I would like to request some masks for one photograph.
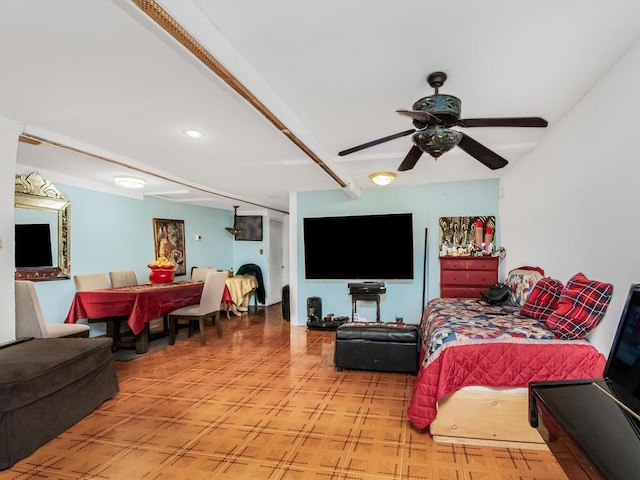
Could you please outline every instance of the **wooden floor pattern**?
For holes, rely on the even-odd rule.
[[[69,479],[108,480],[208,480],[214,479],[307,480],[550,480],[567,479],[549,451],[439,444],[434,443],[428,433],[413,428],[405,415],[415,376],[406,374],[347,371],[337,372],[333,366],[334,332],[309,331],[283,321],[279,304],[242,317],[222,318],[223,338],[217,338],[214,327],[207,326],[207,346],[200,346],[197,334],[189,340],[181,329],[177,343],[127,362],[116,362],[121,391],[116,397],[8,471],[0,472],[0,479],[64,480]]]

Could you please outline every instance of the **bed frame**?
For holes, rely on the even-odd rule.
[[[528,394],[526,388],[482,388],[481,390],[464,388],[453,393],[438,402],[438,414],[429,426],[431,435],[436,442],[480,445],[547,450],[547,446],[537,430],[531,427],[528,422]]]

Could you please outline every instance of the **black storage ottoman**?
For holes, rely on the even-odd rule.
[[[8,469],[75,424],[117,393],[119,389],[112,352],[112,339],[104,337],[88,338],[37,338],[0,349],[0,450],[0,470]]]
[[[376,323],[349,322],[339,326],[336,331],[334,362],[337,370],[348,369],[365,370],[385,372],[395,372],[416,374],[418,370],[420,340],[418,325],[374,322]]]

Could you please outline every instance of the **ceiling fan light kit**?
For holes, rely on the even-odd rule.
[[[237,228],[237,210],[240,206],[234,206],[234,218],[233,227],[225,227],[225,230],[231,234],[235,236],[234,237],[242,232],[241,230]]]
[[[481,144],[465,133],[452,129],[451,127],[471,128],[476,127],[546,127],[549,123],[541,117],[476,118],[466,119],[460,118],[461,110],[461,99],[452,95],[438,93],[447,78],[446,73],[438,71],[430,74],[427,78],[429,85],[435,89],[435,93],[419,100],[413,104],[412,110],[395,110],[399,114],[411,117],[415,128],[374,140],[339,152],[340,157],[404,136],[411,135],[414,144],[398,168],[398,172],[413,169],[423,153],[427,153],[436,159],[457,146],[490,169],[499,169],[507,165],[508,161],[493,151]]]

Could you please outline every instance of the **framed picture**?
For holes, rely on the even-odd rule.
[[[263,239],[262,216],[238,216],[236,218],[235,227],[241,231],[235,235],[235,240],[244,241],[262,241]]]
[[[476,245],[476,223],[479,221],[482,225],[482,233],[483,237],[486,232],[491,231],[495,236],[495,227],[496,225],[495,216],[475,216],[471,217],[439,217],[439,249],[445,241],[447,246],[455,248],[462,247],[466,247],[470,244]]]
[[[163,256],[175,264],[175,276],[186,275],[185,247],[185,232],[183,220],[161,219],[153,218],[154,248],[155,258]]]

